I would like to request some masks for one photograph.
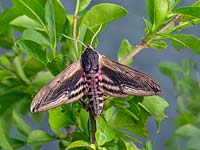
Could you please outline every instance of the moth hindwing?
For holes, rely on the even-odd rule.
[[[101,113],[104,102],[103,99],[103,93],[113,96],[120,97],[125,97],[129,95],[145,96],[156,95],[161,92],[160,87],[152,78],[136,70],[111,60],[101,55],[90,47],[88,46],[85,50],[83,54],[81,55],[81,59],[70,65],[50,82],[39,91],[33,100],[31,106],[31,111],[34,112],[42,111],[54,108],[60,105],[65,104],[81,99],[84,95],[88,97],[88,107],[91,113],[96,117]]]

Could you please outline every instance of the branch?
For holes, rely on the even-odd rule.
[[[93,116],[91,111],[89,111],[89,121],[90,135],[90,142],[91,144],[95,144],[96,142],[95,134],[96,132],[96,120],[94,116]]]
[[[137,48],[133,50],[130,54],[126,56],[120,61],[119,62],[123,64],[125,63],[132,58],[138,53],[142,50],[146,48],[148,48],[149,44],[160,35],[156,35],[160,33],[161,33],[167,29],[172,25],[177,23],[181,16],[182,15],[178,15],[176,16],[165,25],[158,31],[157,31],[155,35],[150,38],[150,39],[146,41],[142,41],[141,44],[136,47]]]

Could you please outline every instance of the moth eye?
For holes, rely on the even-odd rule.
[[[85,71],[90,71],[91,69],[91,65],[89,63],[86,67],[85,65]]]
[[[93,68],[94,71],[98,71],[98,67],[99,69],[98,65],[94,65]]]

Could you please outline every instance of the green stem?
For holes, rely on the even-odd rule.
[[[89,122],[90,134],[90,142],[91,144],[95,144],[96,142],[95,134],[96,130],[96,119],[95,118],[89,110],[89,116],[90,114],[89,118]]]
[[[156,34],[152,35],[151,38],[150,38],[146,41],[142,41],[140,45],[139,45],[128,55],[123,58],[123,59],[119,62],[123,64],[125,63],[132,58],[138,53],[142,50],[146,48],[148,48],[149,44],[156,39],[159,35],[159,33],[161,33],[165,31],[167,29],[172,25],[176,23],[177,23],[177,22],[180,18],[182,15],[178,15],[176,16],[166,24],[158,31],[157,30]]]
[[[76,59],[78,59],[78,45],[77,32],[78,18],[78,14],[79,4],[79,0],[77,0],[76,7],[74,14],[74,19],[73,30],[73,34],[74,42]]]

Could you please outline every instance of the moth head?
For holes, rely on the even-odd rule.
[[[92,48],[88,46],[88,48],[87,46],[84,52],[81,56],[81,60],[82,66],[84,70],[85,71],[87,72],[92,71],[92,70],[97,72],[99,68],[98,63],[99,54]]]

